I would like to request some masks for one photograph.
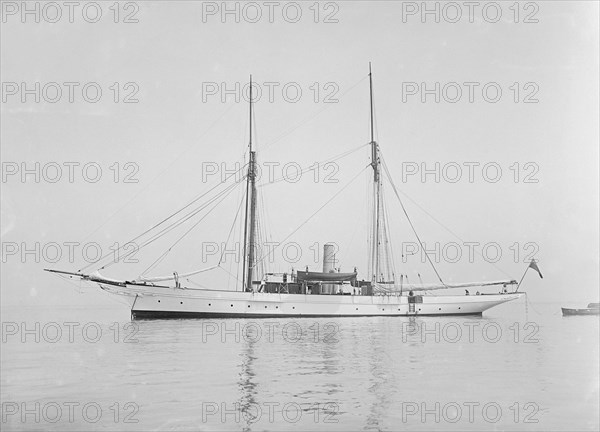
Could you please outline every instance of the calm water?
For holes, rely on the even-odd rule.
[[[2,430],[405,430],[599,430],[599,317],[561,317],[559,304],[535,304],[527,310],[523,301],[496,307],[479,318],[373,318],[258,320],[192,320],[129,322],[127,309],[116,305],[114,309],[43,309],[3,310],[2,374],[1,378]]]

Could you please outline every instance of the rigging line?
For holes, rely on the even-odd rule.
[[[147,240],[138,247],[130,252],[125,254],[118,260],[111,261],[100,268],[103,269],[116,263],[132,254],[137,252],[146,246],[152,243],[166,233],[177,227],[190,219],[208,207],[220,198],[221,198],[213,208],[209,210],[207,214],[203,216],[201,220],[208,216],[223,200],[234,188],[239,183],[234,183],[214,197],[202,206],[175,222],[174,222],[169,226],[163,229],[151,238]]]
[[[390,244],[389,237],[390,239],[389,228],[387,225],[387,221],[385,213],[386,209],[385,204],[382,199],[381,205],[382,221],[381,228],[382,232],[382,236],[383,248],[382,252],[384,259],[384,263],[383,261],[384,268],[382,273],[384,277],[383,281],[392,281],[394,273],[393,262],[391,261]]]
[[[194,285],[195,285],[200,288],[207,289],[208,287],[198,283],[194,281],[189,278],[184,279],[189,282]]]
[[[194,228],[208,216],[214,209],[218,207],[229,194],[234,190],[237,183],[231,185],[224,191],[209,201],[208,203],[185,218],[177,222],[175,222],[160,232],[137,248],[124,255],[121,259],[124,259],[130,255],[137,252],[160,238],[166,232],[170,231],[195,216],[210,205],[216,202],[216,204],[197,222],[174,243],[173,243],[169,249],[173,248],[182,239]],[[106,264],[102,267],[103,269],[112,265],[119,261],[113,261]]]
[[[251,129],[252,133],[252,137],[251,137],[254,149],[257,151],[259,150],[258,145],[258,133],[256,117],[257,117],[256,112],[257,105],[256,101],[253,101],[252,105],[252,127]]]
[[[412,230],[427,258],[440,282],[444,285],[446,285],[443,281],[428,253],[424,247],[422,242],[408,214],[392,179],[382,154],[381,158],[383,167],[386,174],[394,192],[400,203],[402,209],[410,225]]]
[[[240,202],[238,210],[238,213],[240,212],[244,202],[244,188],[239,188],[239,192],[237,198]],[[232,226],[232,233],[234,238],[238,240],[237,229],[237,223],[239,214],[238,214],[234,220]],[[229,265],[230,271],[233,263],[238,263],[239,255],[235,246],[235,241],[234,244],[235,260],[230,261]],[[230,285],[231,281],[231,277],[229,277],[227,281],[227,289],[229,290]],[[220,258],[218,267],[221,264],[223,255]],[[229,241],[229,236],[226,243],[226,247]],[[244,161],[245,159],[245,151],[244,153]],[[241,217],[240,222],[241,224]]]
[[[71,277],[69,277],[65,275],[61,275],[56,273],[52,273],[55,277],[59,278],[62,280],[66,281],[71,284],[76,288],[77,288],[77,293],[79,294],[83,293],[81,283],[84,282],[82,279],[79,279],[79,284],[74,282]]]
[[[153,263],[145,270],[141,273],[140,278],[157,266],[168,254],[171,250],[175,244],[170,247]],[[213,207],[203,218],[203,219],[210,214],[210,212],[215,209]],[[228,242],[229,238],[229,236],[227,240]],[[219,260],[219,266],[220,264],[221,260],[220,262]],[[237,219],[237,215],[236,213],[236,217]],[[222,254],[220,258],[222,258]],[[238,211],[239,213],[239,208]],[[184,236],[186,235],[185,233]]]
[[[366,175],[365,178],[365,190],[364,190],[366,205],[364,208],[364,216],[366,220],[367,233],[366,238],[368,254],[367,255],[367,276],[369,280],[371,280],[372,258],[372,235],[373,233],[371,228],[373,220],[372,222],[373,191],[373,187],[370,175]]]
[[[266,207],[264,198],[264,194],[260,193],[259,195],[259,217],[257,218],[257,222],[259,226],[259,230],[260,244],[265,244],[268,240],[268,234],[267,230],[268,222],[266,214]],[[260,270],[264,276],[267,271],[267,263],[261,263]]]
[[[224,182],[219,182],[214,186],[207,191],[199,195],[186,205],[162,220],[153,226],[129,241],[125,243],[116,250],[108,253],[101,257],[95,262],[90,263],[78,270],[80,272],[104,260],[108,257],[116,253],[127,245],[135,242],[148,233],[164,223],[195,203],[199,200],[207,195],[219,187],[226,183]],[[234,173],[236,174],[241,171],[243,167]]]
[[[82,242],[86,240],[104,226],[126,207],[159,178],[168,170],[169,170],[174,163],[180,159],[182,155],[188,151],[196,143],[194,142],[188,146],[174,159],[148,183],[124,204],[116,210],[99,226],[83,238]],[[232,104],[229,108],[224,111],[222,115],[211,124],[198,138],[199,140],[203,137],[227,115],[236,104]]]
[[[372,185],[372,190],[371,194],[373,198],[371,202],[372,205],[370,221],[371,221],[370,244],[370,260],[371,266],[369,270],[371,274],[371,278],[377,278],[376,260],[377,254],[377,247],[378,239],[376,235],[376,231],[375,226],[377,222],[376,217],[377,217],[376,202],[377,187],[374,182]]]
[[[242,271],[242,279],[246,269],[242,269],[245,264],[245,250],[240,250],[241,254],[239,257],[240,261],[236,262],[236,274],[235,279],[239,282],[240,271]],[[240,244],[243,245],[245,241],[244,229],[246,225],[245,218],[240,218],[239,225],[235,228],[238,230],[236,238],[241,239]],[[242,200],[246,203],[246,197],[245,190],[242,190]],[[234,263],[231,263],[229,269]],[[235,289],[238,288],[236,283]],[[228,274],[233,275],[232,272]],[[239,265],[241,261],[242,265]]]
[[[174,245],[170,247],[155,261],[145,270],[143,271],[139,277],[143,276],[158,265],[168,254],[172,249]],[[220,256],[219,266],[224,252],[223,250],[221,257]],[[203,218],[203,219],[210,214],[210,210]],[[238,209],[238,213],[236,213],[236,219],[239,212],[239,207]],[[228,243],[229,238],[228,236],[227,241]],[[225,195],[226,196],[229,194]],[[235,224],[235,219],[234,222]]]
[[[177,240],[173,243],[162,256],[154,262],[151,266],[153,268],[166,257],[167,254],[186,236],[216,208],[234,189],[232,188],[229,193],[222,196],[220,201],[216,203],[212,209],[208,212],[199,220],[191,227]],[[149,271],[147,268],[140,277]]]
[[[150,244],[159,238],[166,233],[172,230],[185,222],[208,207],[216,200],[225,193],[227,189],[220,193],[204,204],[198,208],[182,217],[163,229],[152,237],[144,242],[139,246],[119,259],[114,261],[108,262],[99,268],[103,269],[112,265],[118,262],[132,254],[137,252],[149,244]],[[236,186],[233,183],[229,188]],[[95,263],[97,263],[104,260],[100,260]],[[157,261],[154,262],[153,265],[157,263]],[[121,248],[117,249],[120,250]]]
[[[373,90],[373,108],[374,126],[374,134],[378,139],[378,131],[379,131],[378,127],[376,109],[375,97],[375,93]]]
[[[296,125],[284,132],[268,143],[263,147],[263,151],[268,148],[285,137],[289,135],[302,126],[312,120],[326,110],[332,107],[335,104],[327,104],[325,107],[311,115],[310,115],[302,121]],[[350,87],[339,96],[340,99],[355,88],[365,80],[369,76],[367,75],[362,78],[356,83]]]
[[[349,150],[337,155],[327,159],[321,161],[316,163],[318,169],[322,165],[329,163],[334,162],[343,158],[357,151],[370,144],[371,143],[365,143],[353,149]],[[288,180],[290,178],[285,176],[281,176],[275,180],[258,185],[258,187],[264,187],[284,180]],[[311,170],[316,165],[312,163],[312,165],[301,170],[298,174],[299,177],[306,172]]]
[[[228,244],[235,227],[239,215],[241,211],[242,205],[245,201],[242,199],[239,206],[230,230],[226,240],[225,245],[227,245]],[[225,252],[225,249],[223,249],[221,255],[219,259],[218,266],[220,266]]]
[[[352,245],[359,227],[360,227],[360,223],[358,221],[360,217],[360,212],[355,212],[356,214],[354,222],[354,226],[355,226],[353,233],[348,243],[347,243],[342,256],[348,256]],[[340,262],[340,266],[341,268],[341,264]]]
[[[224,183],[219,183],[209,190],[197,197],[192,201],[185,206],[145,231],[129,241],[125,243],[112,253],[118,253],[119,250],[124,249],[127,245],[135,242],[151,231],[157,228],[161,225],[199,200],[214,190],[218,187]],[[103,261],[107,258],[113,254],[109,253],[101,257],[97,261],[90,263],[82,268],[80,271],[84,270],[93,265]],[[201,206],[200,210],[208,205],[213,198],[206,203]],[[180,219],[172,224],[175,224],[182,219]],[[218,197],[223,191],[216,195]],[[166,229],[162,231],[163,233]]]
[[[164,253],[139,275],[137,279],[141,279],[143,277],[150,271],[154,269],[167,255],[170,251],[170,249],[169,249],[164,252]]]
[[[360,171],[344,186],[339,190],[328,200],[320,207],[307,219],[299,226],[289,234],[278,244],[271,248],[269,252],[261,257],[260,260],[256,261],[255,265],[261,262],[270,255],[276,249],[301,228],[307,223],[328,204],[333,200],[360,176],[366,169],[370,167],[370,163]]]
[[[239,272],[237,275],[233,275],[233,273],[232,273],[223,267],[217,267],[227,273],[229,275],[237,280],[237,282],[244,282],[237,276],[239,276]],[[238,267],[239,269],[239,266]]]
[[[539,315],[543,315],[539,311],[534,308],[533,304],[529,301],[528,296],[526,291],[525,293],[525,299],[526,311],[528,311],[528,308],[530,307]]]
[[[445,230],[457,239],[464,243],[466,242],[459,235],[455,233],[449,228],[436,218],[430,213],[404,192],[400,191],[406,198],[416,206],[424,213]],[[495,268],[508,277],[510,277],[510,274],[498,266],[494,262],[485,261],[488,262],[495,267]],[[480,251],[474,251],[484,259],[486,258]],[[391,183],[391,176],[388,171],[388,176]]]
[[[236,254],[236,258],[229,262],[229,270],[227,273],[229,274],[227,287],[228,291],[231,283],[231,277],[232,275],[231,270],[234,264],[236,268],[236,276],[233,277],[238,280],[240,269],[239,260],[244,258],[238,252],[237,246],[235,249]],[[234,238],[236,239],[238,246],[243,243],[243,239],[240,243],[240,238],[242,234],[242,225],[244,221],[243,218],[240,217],[238,222],[234,230]],[[241,188],[240,193],[238,196],[242,206],[245,201],[245,192],[244,188]],[[236,291],[237,289],[237,282],[236,284]]]
[[[392,276],[395,280],[396,267],[395,269],[395,259],[392,242],[391,240],[392,236],[391,231],[389,220],[389,213],[388,206],[384,204],[384,214],[386,231],[388,236],[389,242],[388,246],[390,259],[391,261],[391,266]]]
[[[268,241],[268,236],[267,227],[268,225],[266,217],[266,213],[264,207],[264,202],[263,204],[262,213],[263,213],[262,217],[258,220],[261,225],[262,234],[261,235],[263,239],[263,244],[266,244]],[[265,273],[267,273],[269,269],[268,264],[267,262],[263,262],[262,264],[261,262],[261,271],[263,276],[263,278]]]
[[[143,276],[158,265],[171,251],[177,242],[170,247],[156,260],[147,268],[140,274],[139,278],[143,277]],[[208,207],[209,203],[207,203],[207,205],[199,209],[198,212],[194,213],[194,215],[190,216],[190,218],[205,208]],[[202,221],[212,210],[212,209],[201,219]],[[172,227],[175,223],[171,225]],[[226,196],[228,195],[224,195],[224,197]],[[188,219],[185,220],[189,220],[189,217]],[[183,223],[183,221],[180,222]],[[186,235],[185,233],[184,236]]]
[[[160,237],[163,234],[170,231],[176,227],[180,225],[205,209],[211,205],[214,201],[218,200],[221,196],[228,195],[229,193],[235,186],[243,181],[244,177],[242,177],[238,182],[233,183],[223,190],[218,193],[213,197],[198,207],[175,221],[155,235],[152,241]],[[146,241],[146,243],[142,246],[140,248],[150,243],[151,241]],[[140,235],[138,238],[142,236]]]

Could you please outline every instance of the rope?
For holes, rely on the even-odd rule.
[[[138,249],[124,255],[121,259],[123,259],[157,240],[165,234],[187,221],[214,203],[216,200],[221,199],[216,205],[205,214],[199,222],[194,225],[194,227],[205,218],[222,202],[225,197],[229,195],[236,185],[237,184],[232,184],[226,189],[195,210],[189,213],[175,222],[163,229],[152,238],[143,243]],[[117,262],[113,261],[106,264],[102,268],[102,269],[111,265]],[[171,247],[175,246],[181,239],[174,243]],[[171,250],[169,249],[167,253]]]
[[[199,195],[186,205],[162,220],[153,226],[134,238],[120,246],[116,251],[110,252],[101,257],[98,261],[90,263],[77,271],[81,272],[95,264],[102,262],[108,257],[112,256],[125,247],[129,244],[134,243],[142,237],[158,227],[178,214],[216,189],[224,183],[220,182],[213,187],[207,191]],[[243,168],[243,167],[235,173],[240,172]]]
[[[299,230],[307,223],[328,204],[334,199],[360,176],[370,165],[368,165],[359,172],[344,186],[339,190],[328,200],[311,215],[299,226],[284,238],[281,243],[275,246],[265,255],[255,262],[254,267],[261,262],[266,258],[288,239]]]
[[[64,275],[56,273],[50,273],[54,276],[66,281],[71,284],[76,288],[76,293],[80,294],[84,292],[82,289],[81,284],[84,283],[82,279],[79,279],[79,283],[77,283],[73,282],[71,277]]]
[[[324,160],[317,162],[317,169],[321,167],[324,164],[337,161],[357,151],[370,144],[371,143],[367,143],[359,146],[353,149],[347,151],[340,154]],[[281,181],[289,179],[288,177],[282,176],[272,181],[267,183],[262,183],[256,187],[263,187],[268,186]],[[306,172],[312,170],[315,164],[311,165],[311,166],[304,168],[299,171],[298,176],[300,176]]]
[[[155,261],[138,276],[138,279],[142,277],[147,273],[153,269],[158,265],[158,263],[162,262],[162,261],[170,251],[171,250],[170,248],[166,251]]]
[[[209,287],[207,287],[194,281],[189,278],[186,278],[186,281],[190,282],[192,284],[197,286],[201,288],[205,288],[205,289]]]
[[[440,282],[444,285],[446,285],[443,281],[434,264],[426,250],[423,245],[423,243],[418,234],[407,212],[401,199],[394,183],[392,179],[386,164],[382,156],[382,164],[387,177],[391,185],[394,192],[400,203],[402,209],[410,225],[413,232],[426,256],[428,261],[433,269]]]
[[[222,267],[218,267],[232,277],[236,279],[239,282],[244,282],[239,278],[239,274],[237,275],[235,275],[226,269]],[[239,265],[238,268],[239,270]]]
[[[436,223],[453,236],[457,239],[464,243],[465,241],[458,235],[431,214],[414,200],[403,192],[399,191],[409,200]],[[495,264],[486,260],[489,263],[502,273],[508,277],[511,277],[511,275]],[[485,259],[486,258],[480,251],[475,251],[478,255]],[[391,176],[388,171],[387,175],[391,183]],[[397,195],[397,191],[395,190],[395,191]]]
[[[99,268],[102,269],[108,267],[133,254],[155,241],[163,235],[190,219],[213,203],[216,200],[225,194],[231,191],[236,184],[233,184],[203,205],[168,226],[143,243],[137,248],[115,261],[110,262]],[[214,210],[214,206],[203,218],[203,219]]]
[[[536,307],[534,307],[530,302],[528,298],[527,292],[523,292],[525,293],[526,305],[526,314],[528,314],[528,307],[531,306],[531,308],[536,314],[541,315],[543,314],[534,308]],[[552,315],[556,315],[556,312],[555,314]]]
[[[240,213],[240,211],[244,202],[244,201],[243,197],[238,208],[238,209],[227,238],[225,244],[226,246],[229,242],[229,240],[234,229],[236,225],[237,220]],[[225,250],[224,248],[219,259],[218,266],[220,266]]]
[[[219,195],[211,200],[211,201],[189,216],[165,229],[156,235],[138,248],[141,249],[161,237],[168,228],[169,231],[190,219],[219,198],[220,198],[212,208],[171,245],[159,260],[162,260],[171,250],[175,246],[214,210],[218,207],[218,206],[235,188],[236,184],[232,184],[224,191]],[[138,252],[134,250],[131,253],[124,255],[122,259],[124,259],[130,254]],[[103,268],[107,267],[115,262],[106,264]]]

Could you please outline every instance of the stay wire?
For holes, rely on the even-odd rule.
[[[333,200],[343,191],[359,177],[370,165],[368,165],[360,171],[344,186],[339,190],[328,200],[312,214],[300,225],[283,239],[283,240],[272,248],[267,254],[263,255],[260,259],[255,262],[254,267],[261,262],[270,255],[280,246],[288,239],[299,230],[307,223],[328,204]]]

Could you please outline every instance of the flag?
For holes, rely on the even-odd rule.
[[[529,268],[531,268],[538,272],[538,273],[543,280],[543,278],[542,274],[536,263],[534,259],[532,259],[529,265]]]

